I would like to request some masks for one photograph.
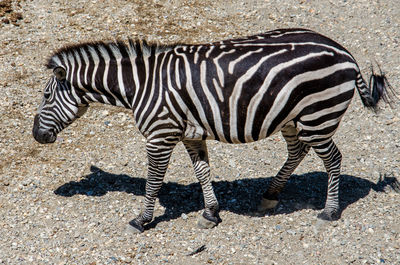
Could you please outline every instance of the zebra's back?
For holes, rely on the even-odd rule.
[[[186,89],[179,89],[179,95],[187,105],[194,120],[189,120],[185,137],[215,139],[225,142],[234,143],[249,142],[264,138],[281,129],[286,123],[291,122],[297,127],[300,136],[318,141],[318,134],[333,134],[354,93],[355,82],[359,73],[359,69],[353,58],[343,47],[326,37],[312,31],[299,29],[290,29],[272,31],[243,39],[229,40],[206,45],[178,46],[173,51],[177,57],[169,62],[179,65],[184,73],[182,85]],[[207,135],[193,134],[197,127],[197,131],[203,132]]]

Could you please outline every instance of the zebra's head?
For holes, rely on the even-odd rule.
[[[58,66],[53,69],[53,75],[48,82],[44,90],[44,95],[34,119],[33,134],[35,140],[42,144],[55,142],[58,133],[68,126],[76,119],[82,116],[86,111],[89,105],[85,99],[83,99],[83,93],[80,91],[73,88],[67,78],[67,74],[65,68],[61,66]]]

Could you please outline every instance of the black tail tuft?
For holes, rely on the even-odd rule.
[[[372,96],[374,100],[375,105],[380,101],[378,100],[383,99],[384,102],[390,105],[396,95],[394,90],[388,81],[385,75],[380,75],[372,74],[370,78],[370,82],[369,86],[372,90]]]
[[[384,73],[380,69],[380,74],[375,74],[372,68],[372,73],[370,79],[369,86],[367,87],[364,81],[357,83],[362,85],[357,85],[358,90],[360,94],[364,106],[371,108],[375,110],[378,103],[381,99],[392,107],[393,100],[397,98],[395,91],[388,81]],[[361,80],[363,78],[360,76]]]

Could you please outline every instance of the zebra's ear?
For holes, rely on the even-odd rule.
[[[61,81],[65,80],[66,76],[66,70],[62,67],[57,67],[53,69],[53,73],[58,80]]]

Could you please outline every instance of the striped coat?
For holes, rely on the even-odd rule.
[[[200,45],[181,44],[168,46],[150,45],[143,41],[87,43],[64,47],[51,56],[47,66],[55,72],[45,89],[44,98],[35,119],[33,132],[35,139],[43,143],[54,142],[58,133],[83,114],[91,102],[99,102],[132,109],[135,122],[140,131],[147,139],[147,154],[149,158],[149,168],[144,211],[130,223],[138,231],[143,231],[143,224],[152,220],[155,199],[163,179],[173,147],[182,140],[192,160],[196,175],[204,189],[205,207],[200,226],[211,227],[218,223],[218,204],[210,182],[207,149],[204,140],[213,139],[228,143],[247,143],[259,140],[281,131],[288,145],[288,159],[269,186],[262,199],[259,208],[261,212],[274,208],[278,202],[278,196],[293,171],[312,147],[321,158],[329,175],[327,202],[321,218],[331,220],[339,218],[338,189],[341,155],[332,139],[342,117],[350,103],[356,87],[365,106],[374,108],[381,97],[387,99],[388,84],[384,75],[372,75],[370,87],[365,83],[353,56],[340,45],[330,39],[312,31],[303,29],[282,29],[240,39],[235,39]]]

